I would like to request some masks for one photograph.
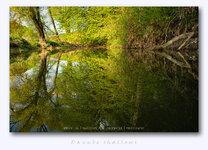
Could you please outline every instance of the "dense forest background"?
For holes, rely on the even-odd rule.
[[[35,75],[39,80],[35,82],[27,77],[27,81],[22,85],[15,83],[10,86],[11,128],[21,121],[20,131],[28,131],[37,127],[40,131],[57,130],[61,130],[64,125],[100,126],[101,122],[104,126],[118,126],[141,127],[147,132],[164,131],[175,132],[198,131],[198,12],[198,7],[10,7],[10,82],[13,82],[12,76],[20,76],[26,71],[36,66],[38,61],[41,61],[40,68]],[[85,69],[80,70],[75,74],[73,70],[73,65],[66,65],[62,74],[56,73],[53,86],[49,91],[45,85],[43,74],[47,74],[48,70],[43,66],[54,62],[46,58],[52,57],[57,59],[59,65],[60,59],[73,63],[76,60],[82,68],[88,68],[92,73],[86,73]],[[51,93],[56,95],[56,101],[44,101],[52,98]],[[69,105],[73,110],[67,109],[62,105]],[[74,92],[79,93],[78,96],[74,96]],[[25,107],[18,109],[20,104]],[[135,131],[133,128],[127,131]],[[60,113],[63,117],[58,117]]]

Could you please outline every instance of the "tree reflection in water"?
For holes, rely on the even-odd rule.
[[[193,92],[193,89],[189,88],[186,94],[182,93],[171,86],[169,79],[165,79],[160,72],[151,72],[143,63],[138,63],[137,70],[131,70],[130,64],[126,61],[126,57],[122,57],[120,50],[108,50],[99,49],[93,50],[92,49],[79,51],[72,53],[59,54],[54,58],[48,56],[35,61],[31,60],[34,65],[28,69],[22,68],[17,66],[11,67],[10,74],[11,77],[10,82],[10,131],[15,132],[55,132],[68,131],[72,132],[103,131],[125,131],[129,132],[136,131],[193,131],[197,130],[197,91]],[[192,80],[187,80],[186,83],[192,87],[197,87],[196,82]]]
[[[100,56],[96,54],[91,57],[86,57],[87,53],[85,54],[76,61],[71,59],[65,60],[61,60],[61,53],[58,57],[58,59],[43,57],[37,66],[27,71],[19,76],[13,76],[11,79],[11,85],[10,89],[11,93],[11,112],[10,131],[39,131],[43,132],[52,131],[66,131],[69,129],[72,131],[82,130],[81,128],[94,127],[99,130],[109,126],[109,122],[105,119],[113,116],[106,110],[112,110],[111,105],[113,101],[108,97],[113,97],[111,89],[114,81],[112,79],[108,80],[107,74],[101,64],[102,64],[107,57],[105,56]],[[112,102],[108,101],[109,98]]]

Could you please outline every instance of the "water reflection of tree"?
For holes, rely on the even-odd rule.
[[[54,93],[54,91],[56,84],[56,80],[58,73],[59,63],[61,55],[60,55],[58,60],[57,61],[57,65],[54,79],[53,83],[53,87],[49,89],[48,88],[46,84],[46,75],[48,71],[47,66],[47,57],[42,57],[40,61],[40,65],[37,71],[37,75],[34,71],[34,74],[30,77],[29,78],[26,74],[22,79],[23,83],[21,83],[21,84],[14,80],[13,83],[10,88],[11,92],[11,101],[10,105],[11,115],[11,122],[12,120],[10,127],[11,132],[13,126],[18,123],[19,125],[19,131],[29,131],[32,129],[37,129],[37,131],[42,131],[47,132],[48,128],[46,122],[47,121],[52,117],[50,114],[51,107],[54,107],[56,104],[51,100]]]
[[[71,57],[67,58],[67,64],[59,73],[59,66],[63,67],[60,62],[61,54],[58,58],[58,60],[42,57],[38,68],[33,70],[33,76],[26,76],[22,79],[24,83],[18,84],[18,82],[12,81],[11,92],[11,127],[16,123],[19,127],[19,131],[77,131],[105,131],[104,128],[111,126],[131,126],[131,120],[133,113],[133,107],[134,103],[131,99],[133,91],[130,90],[130,86],[125,86],[121,84],[122,78],[112,70],[112,66],[106,56],[101,57],[101,55],[92,51],[88,52],[82,52],[78,59],[76,59]],[[99,130],[89,130],[75,129],[80,126],[83,127],[95,127]],[[48,84],[49,77],[54,65],[55,67],[53,72],[52,85]],[[64,127],[72,127],[72,129],[66,128]]]
[[[85,127],[97,127],[98,129],[92,131],[105,131],[103,130],[99,130],[100,126],[122,126],[131,124],[129,120],[131,115],[132,110],[131,107],[132,103],[127,97],[124,91],[128,91],[128,87],[121,89],[119,83],[115,81],[117,80],[116,74],[113,74],[112,67],[107,60],[107,56],[102,58],[101,55],[94,54],[93,51],[89,52],[85,51],[87,52],[82,52],[82,55],[74,63],[74,59],[68,61],[68,65],[64,68],[63,72],[59,77],[57,81],[57,90],[61,99],[61,103],[70,108],[71,109],[65,108],[64,113],[62,116],[62,122],[64,126],[70,125],[70,126],[75,128],[80,126]],[[77,131],[85,131],[81,129]],[[89,57],[85,57],[86,54]]]

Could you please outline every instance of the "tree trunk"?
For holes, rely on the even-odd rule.
[[[40,14],[39,7],[29,7],[30,15],[31,18],[35,26],[38,33],[39,39],[39,43],[43,49],[44,52],[47,46],[46,42],[45,37],[43,26],[40,16]]]
[[[60,42],[60,40],[58,32],[56,28],[55,24],[51,11],[49,7],[48,6],[48,11],[53,25],[55,31],[56,37],[58,42]]]

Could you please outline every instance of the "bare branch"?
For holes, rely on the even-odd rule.
[[[191,32],[188,37],[184,42],[185,43],[181,44],[181,46],[176,50],[180,50],[187,42],[187,41],[191,40],[190,39],[194,34],[194,32]]]
[[[177,41],[183,38],[193,36],[194,32],[188,32],[190,33],[185,33],[175,37],[174,38],[170,40],[166,43],[162,45],[157,46],[154,48],[146,49],[146,51],[151,51],[160,50],[164,50],[164,49],[172,44]]]

